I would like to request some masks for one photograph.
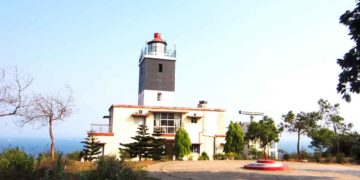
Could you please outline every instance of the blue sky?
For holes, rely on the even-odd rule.
[[[340,71],[336,60],[355,44],[349,39],[347,27],[339,24],[339,16],[347,10],[355,7],[355,0],[312,0],[296,1],[281,0],[275,1],[265,0],[261,2],[236,0],[220,1],[198,0],[200,1],[0,1],[0,67],[16,66],[35,78],[30,90],[41,93],[54,93],[66,86],[70,86],[73,90],[77,105],[75,114],[63,122],[57,123],[54,132],[57,137],[84,137],[92,122],[106,123],[101,117],[107,114],[111,104],[137,104],[138,57],[145,42],[151,40],[154,32],[160,32],[170,48],[176,46],[177,53],[176,86],[176,106],[196,107],[198,100],[208,100],[209,106],[227,109],[226,120],[248,121],[249,117],[239,115],[237,110],[260,111],[270,116],[277,122],[281,122],[281,115],[292,109],[296,112],[317,110],[317,99],[324,98],[341,104],[341,114],[349,122],[354,122],[356,130],[360,130],[360,95],[354,95],[352,103],[345,103],[336,92],[337,77]],[[30,126],[20,129],[9,119],[2,118],[0,122],[3,136],[48,136],[47,129]]]

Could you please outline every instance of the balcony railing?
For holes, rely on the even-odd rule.
[[[106,133],[110,132],[110,128],[109,124],[93,124],[95,123],[91,124],[91,130],[97,133]]]
[[[176,50],[167,50],[163,52],[155,51],[151,49],[145,48],[141,51],[141,52],[140,56],[139,61],[141,61],[145,55],[149,55],[162,56],[173,58],[176,58]]]

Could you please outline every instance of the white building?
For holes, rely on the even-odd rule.
[[[223,152],[223,146],[225,142],[225,121],[224,114],[225,110],[216,108],[207,108],[207,101],[200,101],[197,107],[175,107],[175,74],[176,52],[167,50],[167,43],[161,37],[160,33],[155,33],[153,40],[147,43],[147,46],[141,52],[139,60],[139,77],[138,100],[138,105],[112,105],[109,109],[109,115],[104,117],[108,118],[108,124],[92,124],[92,129],[96,131],[92,134],[98,137],[103,147],[103,154],[108,155],[119,155],[120,143],[129,143],[133,141],[130,137],[134,137],[140,124],[146,124],[151,135],[155,128],[161,128],[164,132],[162,136],[167,139],[166,151],[168,156],[172,159],[172,154],[173,144],[176,132],[179,127],[184,127],[189,134],[192,144],[191,149],[196,160],[196,155],[206,151],[211,160],[214,154]]]

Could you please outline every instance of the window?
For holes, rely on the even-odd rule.
[[[166,134],[175,134],[176,132],[180,127],[181,122],[180,124],[181,117],[180,113],[155,113],[154,116],[154,130],[159,128]]]
[[[200,154],[200,144],[192,144],[191,149],[190,149],[192,153],[196,153]]]
[[[158,68],[159,72],[163,72],[163,64],[158,64]]]
[[[191,123],[195,123],[196,124],[197,123],[197,119],[195,118],[191,118]]]
[[[161,101],[162,95],[162,93],[158,92],[157,95],[157,101]]]

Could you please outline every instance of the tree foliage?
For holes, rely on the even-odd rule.
[[[340,106],[341,105],[337,104],[332,105],[329,101],[322,99],[321,98],[318,102],[319,106],[319,112],[322,116],[323,120],[324,120],[326,125],[332,128],[332,130],[334,133],[333,139],[336,145],[336,149],[337,149],[335,154],[337,154],[340,150],[339,138],[339,134],[343,134],[350,130],[352,128],[352,124],[351,123],[347,124],[344,123],[344,118],[339,115],[339,110]]]
[[[34,177],[33,175],[35,170],[34,167],[34,159],[18,148],[12,148],[10,149],[4,150],[0,155],[0,179],[33,179]]]
[[[98,158],[98,157],[101,152],[101,147],[98,140],[96,136],[93,135],[94,131],[89,131],[87,134],[87,136],[84,141],[80,142],[84,144],[84,147],[82,151],[84,159],[90,161],[91,161]]]
[[[173,151],[174,155],[178,158],[176,159],[181,159],[186,156],[190,154],[191,142],[189,135],[186,130],[182,127],[177,131],[175,138],[174,146]]]
[[[227,153],[234,153],[239,154],[243,152],[245,143],[244,140],[244,136],[241,128],[239,124],[231,121],[227,131],[225,139],[226,141],[224,148],[224,152]]]
[[[330,147],[331,147],[334,141],[335,135],[335,133],[327,128],[321,128],[319,129],[313,130],[309,135],[312,140],[310,146],[311,147],[317,152],[322,152],[326,150]]]
[[[139,125],[137,133],[137,135],[131,138],[136,141],[126,144],[119,143],[126,148],[122,149],[129,154],[131,158],[138,157],[140,162],[142,159],[143,158],[151,158],[152,156],[152,149],[153,137],[151,137],[147,131],[148,131],[148,129],[146,125]]]
[[[355,41],[355,46],[348,51],[343,57],[342,59],[338,59],[337,62],[341,67],[342,71],[339,75],[339,82],[337,86],[337,90],[343,97],[347,102],[351,101],[350,93],[355,93],[360,94],[360,14],[360,1],[358,1],[356,7],[351,11],[347,10],[345,13],[340,16],[340,23],[348,27],[350,32],[349,33],[351,39]]]
[[[307,136],[315,129],[313,128],[317,128],[317,123],[321,118],[321,117],[320,113],[316,112],[308,112],[310,113],[301,112],[296,115],[291,111],[290,111],[285,115],[283,115],[283,122],[280,123],[280,131],[286,130],[291,133],[296,133],[297,135],[297,152],[298,160],[300,160],[301,159],[300,154],[300,139],[301,135],[305,135]]]
[[[163,132],[160,128],[156,128],[155,130],[154,128],[154,133],[152,134],[153,138],[152,149],[152,154],[153,160],[160,160],[164,158],[165,156],[165,147],[166,143],[165,139],[160,137]]]
[[[264,152],[264,157],[266,152],[266,147],[272,142],[278,142],[279,140],[279,132],[274,122],[270,117],[264,115],[263,119],[258,122],[253,121],[250,125],[247,132],[245,137],[246,141],[260,141],[261,148],[263,148]]]

